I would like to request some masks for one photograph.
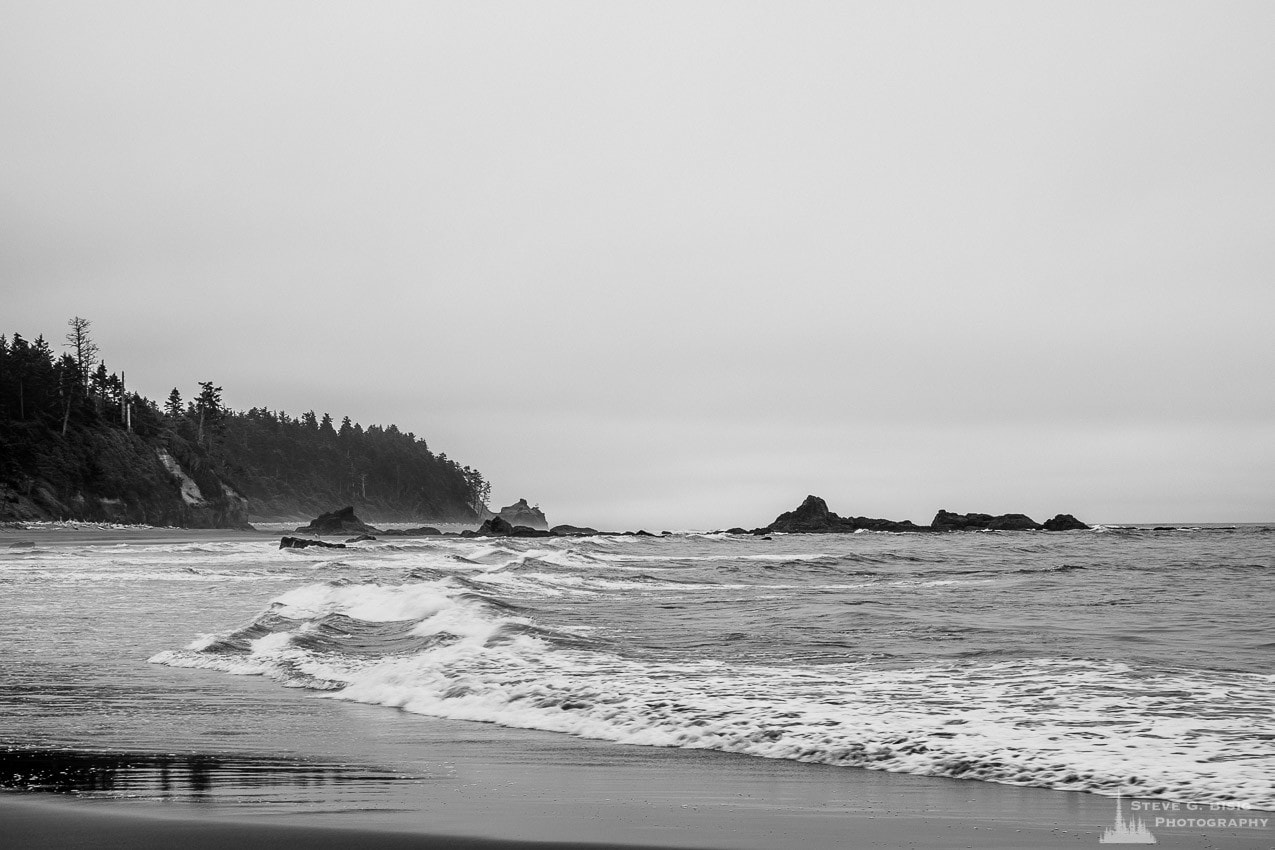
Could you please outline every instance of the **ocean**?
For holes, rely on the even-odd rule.
[[[0,746],[6,753],[0,786],[144,796],[159,787],[295,801],[303,797],[365,806],[378,788],[413,778],[343,746],[330,710],[335,702],[360,708],[340,721],[373,722],[386,714],[485,723],[493,736],[529,729],[623,745],[707,750],[833,766],[1248,809],[1275,810],[1275,530],[1268,526],[1149,528],[1107,526],[1090,531],[740,536],[695,533],[543,539],[401,538],[354,544],[343,550],[279,550],[272,538],[226,534],[221,539],[59,543],[56,529],[0,551]],[[263,752],[275,759],[270,781],[253,779]]]

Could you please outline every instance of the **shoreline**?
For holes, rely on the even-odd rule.
[[[1153,819],[1170,813],[1094,794],[822,765],[703,750],[633,746],[466,721],[450,721],[379,708],[333,702],[333,710],[344,715],[353,739],[327,758],[363,753],[363,765],[401,774],[402,782],[378,784],[376,776],[356,780],[370,786],[363,797],[335,793],[336,785],[301,783],[292,797],[263,762],[255,780],[283,796],[265,803],[240,786],[219,790],[216,773],[186,786],[180,773],[166,773],[162,784],[82,795],[12,790],[0,793],[0,819],[14,848],[190,845],[190,850],[237,844],[244,850],[280,846],[349,847],[629,847],[751,850],[868,847],[932,850],[951,847],[1044,849],[1098,845],[1105,829],[1141,818],[1163,847],[1219,847],[1246,850],[1271,847],[1271,828],[1164,828]],[[1250,811],[1212,814],[1275,821],[1275,813]]]
[[[188,850],[220,850],[232,846],[245,850],[285,847],[305,847],[311,850],[346,848],[375,848],[387,850],[439,850],[452,847],[461,850],[542,850],[559,847],[581,850],[613,850],[634,845],[603,843],[573,843],[486,838],[456,835],[227,820],[152,811],[122,811],[71,800],[32,799],[11,794],[0,794],[0,822],[4,823],[7,846],[35,850],[70,848],[91,848],[182,847]]]
[[[548,846],[748,848],[1042,848],[1095,846],[1120,813],[1130,820],[1133,801],[1084,793],[806,763],[699,749],[633,746],[557,733],[437,718],[289,690],[264,679],[200,671],[158,672],[191,685],[204,678],[235,697],[226,705],[251,707],[259,693],[278,705],[271,725],[253,726],[215,722],[212,739],[184,745],[167,737],[159,745],[201,757],[258,756],[260,792],[206,773],[197,782],[154,771],[149,789],[101,786],[90,797],[19,791],[0,792],[0,822],[14,847],[168,846],[184,842],[194,850],[236,842],[246,850],[304,842],[321,847],[525,847]],[[0,552],[7,540],[34,540],[38,546],[236,541],[275,542],[277,531],[94,526],[85,528],[0,529]],[[1140,815],[1164,847],[1270,848],[1271,829],[1158,828],[1145,808]],[[351,766],[364,775],[315,781],[280,781],[281,768],[298,764]],[[128,727],[122,727],[106,753],[131,745]],[[383,782],[371,773],[398,773],[409,782]],[[89,749],[102,739],[100,729],[82,738]],[[1263,817],[1271,813],[1253,811],[1230,814]]]

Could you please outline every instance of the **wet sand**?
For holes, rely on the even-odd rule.
[[[134,788],[135,797],[0,793],[0,823],[7,847],[226,847],[396,847],[613,846],[724,848],[1035,848],[1096,847],[1104,830],[1116,822],[1117,801],[1095,795],[831,767],[703,751],[624,746],[534,731],[428,718],[373,707],[333,703],[349,715],[351,735],[338,752],[361,751],[366,763],[387,766],[416,781],[379,784],[374,776],[357,806],[319,785],[289,800],[255,801],[239,789],[219,795],[215,774],[194,797],[172,775],[165,790]],[[1160,829],[1143,817],[1162,847],[1271,848],[1271,829]],[[1131,820],[1130,801],[1123,801],[1124,819]],[[1246,812],[1243,817],[1270,817],[1270,813]],[[331,747],[314,741],[316,753]]]
[[[223,850],[228,847],[250,850],[257,848],[303,847],[312,850],[375,848],[379,850],[509,850],[558,847],[612,848],[624,845],[543,843],[381,831],[237,822],[219,822],[208,819],[126,811],[115,808],[108,810],[80,803],[0,797],[0,815],[6,847],[57,850],[64,848],[155,848],[181,847],[187,850]]]

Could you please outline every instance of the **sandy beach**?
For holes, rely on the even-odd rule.
[[[1103,830],[1115,821],[1116,801],[1096,796],[780,762],[720,754],[605,746],[580,740],[464,724],[435,724],[399,714],[378,728],[394,733],[380,742],[360,741],[417,758],[442,759],[454,769],[448,779],[425,782],[382,810],[254,814],[251,806],[82,799],[56,795],[11,793],[0,796],[0,817],[10,847],[224,847],[231,843],[244,848],[291,846],[343,847],[509,847],[524,846],[752,848],[1046,848],[1097,846]],[[1269,830],[1153,830],[1159,844],[1166,847],[1270,848]]]

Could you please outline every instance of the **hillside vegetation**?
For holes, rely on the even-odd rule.
[[[237,412],[222,405],[222,389],[205,380],[188,401],[174,388],[162,406],[126,387],[123,373],[112,373],[98,357],[87,320],[72,319],[62,352],[55,352],[43,338],[0,337],[0,520],[76,519],[200,527],[240,527],[253,518],[264,520],[309,517],[341,505],[355,505],[363,515],[379,520],[475,521],[491,490],[479,472],[430,450],[425,440],[392,425],[363,427],[346,417],[337,427],[330,416],[309,411],[298,416],[262,407]]]

